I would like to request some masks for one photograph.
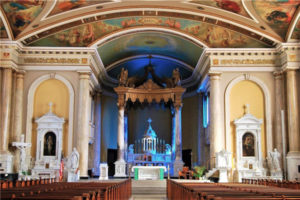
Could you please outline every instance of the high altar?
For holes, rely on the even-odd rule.
[[[150,64],[145,68],[145,75],[142,77],[132,77],[128,78],[128,74],[127,70],[122,69],[119,82],[120,85],[114,89],[118,95],[118,144],[118,158],[115,164],[115,177],[126,177],[130,165],[133,169],[136,166],[153,166],[163,166],[169,169],[170,176],[178,176],[178,173],[182,168],[184,164],[182,160],[181,112],[182,104],[182,96],[185,91],[185,89],[180,86],[179,69],[174,69],[172,78],[168,78],[160,79],[154,72],[152,65]],[[128,101],[135,102],[137,101],[150,103],[155,102],[170,102],[173,116],[172,123],[172,145],[166,144],[164,140],[158,139],[155,132],[151,126],[151,119],[149,119],[149,126],[143,137],[135,141],[135,144],[131,144],[128,149],[127,139],[128,137],[128,132],[124,125],[126,105]],[[151,72],[152,79],[146,79]]]

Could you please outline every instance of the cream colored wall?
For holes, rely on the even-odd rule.
[[[275,109],[274,101],[275,95],[274,97],[275,92],[274,83],[274,77],[272,72],[247,72],[247,74],[260,80],[266,87],[269,92],[270,96],[270,108],[271,106],[270,114],[270,118],[273,124],[274,115],[275,115],[274,109]],[[220,92],[221,90],[220,96],[223,100],[221,105],[223,112],[224,110],[224,115],[222,115],[223,120],[224,124],[224,134],[226,134],[226,130],[225,119],[226,115],[225,110],[225,93],[226,89],[232,80],[236,79],[236,78],[245,74],[246,73],[230,72],[224,72],[226,73],[222,73],[220,83]],[[250,104],[250,113],[254,112],[253,107],[252,109]],[[272,138],[274,134],[274,129],[272,127]],[[265,152],[269,151],[272,149],[267,149],[265,146]],[[265,101],[266,105],[265,106],[269,103]],[[231,147],[227,148],[226,146],[227,149],[231,149]],[[235,141],[231,141],[232,144]],[[266,123],[265,120],[264,118],[264,123]],[[266,130],[266,127],[263,128]],[[267,134],[266,131],[265,134]],[[266,155],[266,153],[263,154]],[[265,115],[267,114],[266,112]],[[225,143],[226,145],[226,140]]]
[[[245,105],[249,103],[249,112],[254,116],[259,119],[263,119],[263,122],[261,126],[261,141],[262,153],[263,157],[266,157],[266,146],[265,111],[265,103],[263,91],[261,89],[258,85],[251,81],[241,81],[235,85],[231,90],[230,97],[230,119],[231,135],[233,155],[236,156],[236,142],[235,137],[236,133],[235,129],[234,120],[242,117],[245,113]]]
[[[26,131],[27,108],[29,102],[28,101],[28,95],[30,87],[34,81],[35,81],[42,76],[52,74],[54,74],[54,72],[52,71],[27,71],[24,77],[24,89],[23,118],[23,133],[27,132]],[[69,81],[74,91],[74,112],[73,117],[74,115],[73,122],[73,146],[77,145],[76,144],[76,136],[77,128],[76,124],[77,118],[77,101],[78,91],[79,77],[77,72],[61,72],[59,71],[55,73],[55,74],[59,75],[63,77],[68,81]],[[36,151],[35,153],[36,139],[32,142],[33,147],[31,149],[31,156],[35,158]],[[69,132],[64,132],[68,130],[68,129],[67,129],[63,131],[65,136]],[[37,138],[36,137],[36,135],[32,135],[32,138]],[[66,94],[70,94],[68,90],[66,90]],[[63,145],[65,148],[66,142],[65,140]],[[35,127],[34,125],[32,129],[36,129],[36,125]],[[32,116],[33,121],[34,120],[34,116]],[[69,115],[66,116],[69,117]],[[66,153],[66,151],[63,152]]]
[[[64,118],[65,122],[63,126],[63,138],[62,136],[63,142],[62,151],[64,152],[64,156],[66,156],[65,153],[68,146],[68,132],[69,110],[69,95],[68,88],[64,84],[64,83],[58,80],[54,79],[50,79],[41,83],[35,91],[34,102],[33,118],[35,119],[40,117],[49,112],[49,102],[53,102],[52,112],[58,116]],[[32,130],[33,135],[32,140],[31,155],[34,156],[36,149],[37,131],[36,133],[37,124],[33,121]]]

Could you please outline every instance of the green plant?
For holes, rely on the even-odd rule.
[[[198,178],[202,177],[206,169],[206,167],[204,166],[195,166],[194,169],[194,177]]]

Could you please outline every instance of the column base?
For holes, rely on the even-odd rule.
[[[183,169],[184,163],[182,160],[175,160],[173,163],[173,175],[174,177],[178,177],[179,175],[179,171],[181,171]]]
[[[289,181],[300,180],[300,152],[289,152],[286,157],[287,161],[287,167],[288,179]]]
[[[1,152],[0,155],[0,173],[12,173],[12,171],[13,159],[12,161],[13,156],[8,152]]]
[[[124,160],[121,160],[117,161],[113,164],[115,164],[115,173],[114,177],[127,177],[126,170],[126,162]]]

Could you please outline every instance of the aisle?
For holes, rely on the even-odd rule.
[[[132,200],[166,200],[166,179],[164,180],[132,180]]]

